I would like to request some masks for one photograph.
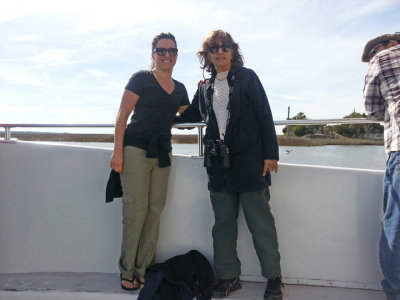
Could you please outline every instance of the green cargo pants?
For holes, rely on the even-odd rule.
[[[147,268],[153,261],[157,244],[159,231],[160,215],[165,205],[170,167],[159,168],[158,163],[158,158],[147,158],[145,150],[127,145],[124,149],[124,169],[120,174],[123,193],[122,203],[123,227],[121,253],[119,264],[120,271],[124,278],[130,279],[134,276],[144,276]]]
[[[237,240],[238,232],[237,219],[239,208],[239,203],[241,203],[246,222],[252,235],[254,246],[261,265],[262,275],[266,278],[273,278],[281,276],[280,261],[280,255],[278,249],[278,244],[274,218],[270,210],[269,201],[270,197],[269,188],[250,192],[232,192],[225,190],[222,192],[211,192],[210,195],[215,217],[215,223],[212,230],[214,251],[214,267],[218,279],[230,279],[241,276],[241,265],[237,253]]]

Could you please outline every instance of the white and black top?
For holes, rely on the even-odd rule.
[[[217,121],[221,140],[224,140],[228,117],[229,113],[228,109],[229,97],[229,87],[227,78],[229,71],[217,73],[214,84],[213,104],[213,110],[215,114]]]

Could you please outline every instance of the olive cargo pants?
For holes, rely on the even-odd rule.
[[[146,158],[146,150],[135,147],[127,146],[124,149],[124,167],[123,171],[120,175],[123,192],[122,203],[123,227],[121,253],[119,264],[120,271],[124,278],[130,279],[134,276],[144,276],[147,268],[153,261],[157,244],[159,231],[160,215],[165,205],[170,167],[159,168],[158,163],[158,158]]]

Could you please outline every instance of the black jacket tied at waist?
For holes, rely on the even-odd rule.
[[[164,133],[162,134],[154,134],[149,138],[132,138],[132,145],[143,149],[147,151],[146,158],[159,158],[159,168],[166,167],[171,165],[169,154],[172,150],[171,143],[171,134]],[[123,193],[119,174],[113,170],[111,170],[108,181],[106,187],[106,202],[112,202],[114,198],[122,197]]]
[[[169,153],[172,150],[171,145],[171,134],[155,134],[149,139],[147,149],[147,157],[150,158],[158,158],[159,160],[159,167],[161,168],[170,166],[171,164]]]

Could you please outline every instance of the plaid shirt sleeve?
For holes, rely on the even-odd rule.
[[[380,120],[384,119],[385,112],[385,108],[384,99],[381,94],[380,87],[381,82],[380,77],[380,69],[378,60],[374,59],[369,63],[367,73],[365,77],[364,96],[364,100],[365,110],[367,117],[374,119]]]

